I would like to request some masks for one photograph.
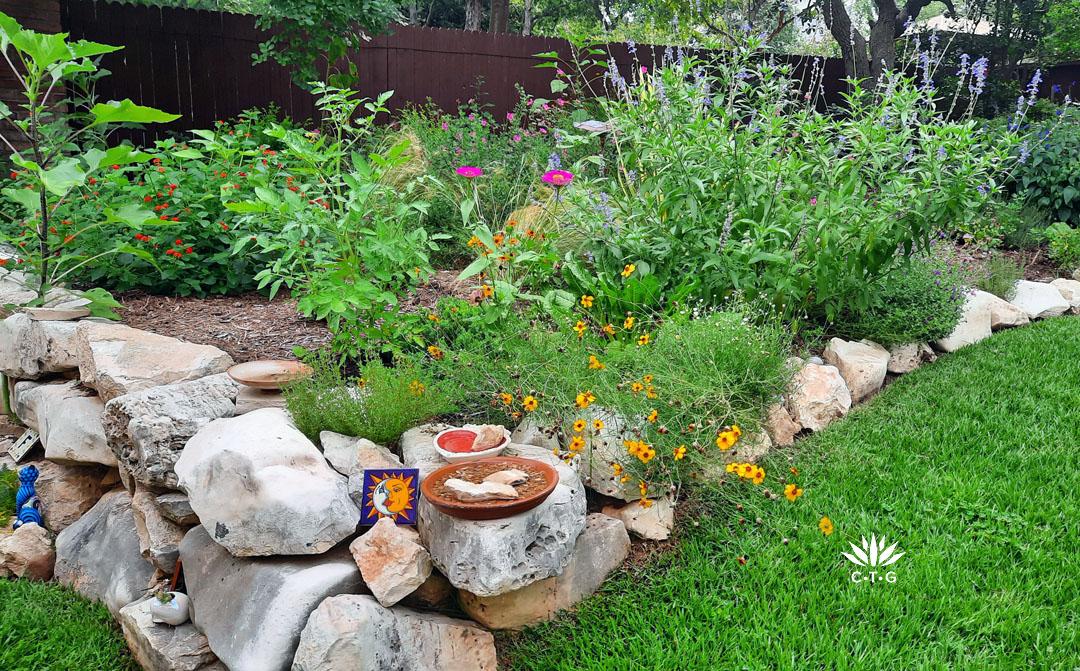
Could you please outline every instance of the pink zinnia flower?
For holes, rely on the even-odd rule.
[[[573,179],[573,175],[571,172],[560,170],[551,170],[544,173],[541,180],[556,187],[562,187],[570,184]]]
[[[516,142],[520,142],[522,138],[520,135],[514,135],[513,137],[513,141]]]
[[[559,99],[556,99],[556,103],[560,106],[564,106],[566,101],[561,98],[557,98]]]
[[[483,170],[477,167],[467,166],[461,166],[456,169],[456,173],[467,178],[474,178],[484,175]]]
[[[482,126],[486,126],[487,125],[487,121],[485,120],[481,120],[481,122],[480,122]]]
[[[507,121],[513,122],[515,117],[513,113],[511,112],[506,114]]]
[[[469,114],[467,118],[471,121],[475,119],[475,115],[473,114]]]
[[[550,107],[547,103],[543,103],[542,105],[542,109],[545,110],[545,111],[550,109]]]
[[[641,66],[640,71],[643,74],[647,73],[648,70],[646,66]]]
[[[449,127],[448,123],[444,121],[441,125],[441,129],[445,131],[449,130]]]
[[[818,201],[817,200],[816,198],[811,198],[810,200],[810,204],[816,206]]]

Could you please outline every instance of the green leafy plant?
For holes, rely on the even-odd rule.
[[[993,294],[1005,300],[1011,300],[1014,296],[1016,282],[1023,278],[1024,268],[1008,257],[1001,255],[994,255],[985,263],[981,273],[977,276],[976,285],[979,289]]]
[[[356,375],[346,375],[339,356],[326,352],[307,356],[315,372],[311,378],[286,386],[283,391],[288,409],[302,432],[317,443],[320,431],[331,431],[350,436],[362,437],[382,445],[389,445],[395,442],[405,430],[450,410],[448,398],[424,371],[402,360],[390,369],[377,361],[362,366]]]
[[[1063,222],[1057,222],[1046,229],[1046,238],[1049,242],[1047,251],[1047,255],[1050,260],[1063,269],[1071,271],[1080,267],[1080,229],[1073,228]]]
[[[15,514],[15,506],[17,491],[20,486],[17,471],[10,468],[5,464],[0,467],[0,520],[6,523],[9,517]]]
[[[1039,246],[1045,239],[1045,230],[1052,220],[1047,210],[1025,203],[1012,217],[1013,209],[1010,208],[1003,213],[1011,220],[1007,227],[1012,229],[1005,233],[1003,243],[1006,248],[1017,250],[1026,250]]]
[[[1055,219],[1075,225],[1080,224],[1080,112],[1074,105],[1060,107],[1051,119],[1032,128],[1033,136],[1022,147],[1023,162],[1016,167],[1014,188],[1032,205],[1048,210]]]
[[[14,113],[6,104],[0,103],[0,117],[13,125],[26,148],[21,150],[4,139],[15,167],[10,178],[16,183],[1,192],[24,209],[25,220],[14,219],[3,230],[4,240],[16,250],[16,257],[0,259],[0,265],[22,265],[30,271],[29,286],[38,293],[34,304],[41,304],[49,291],[83,266],[104,262],[105,257],[122,252],[152,260],[144,251],[122,243],[90,256],[78,250],[77,239],[95,228],[110,224],[137,226],[154,217],[141,203],[115,203],[76,226],[72,220],[58,220],[54,213],[65,200],[89,197],[83,192],[92,191],[99,175],[119,173],[130,165],[148,160],[150,156],[127,145],[80,150],[77,143],[102,134],[111,124],[168,122],[180,117],[127,100],[93,104],[83,115],[66,115],[52,95],[67,81],[98,70],[93,58],[120,48],[87,41],[68,42],[66,34],[43,34],[22,28],[14,19],[0,12],[0,49],[12,70],[23,100]]]

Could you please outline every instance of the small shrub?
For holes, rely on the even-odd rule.
[[[1047,228],[1046,235],[1049,244],[1047,254],[1049,259],[1058,266],[1070,271],[1080,267],[1080,229],[1075,229],[1062,222],[1058,222]]]
[[[983,273],[979,275],[976,281],[976,285],[979,289],[993,294],[1005,300],[1011,300],[1014,295],[1016,282],[1023,278],[1024,268],[1010,258],[996,254],[984,266]]]
[[[897,267],[879,283],[874,303],[868,309],[849,311],[835,321],[835,327],[845,338],[868,339],[885,346],[934,340],[950,335],[960,319],[962,306],[968,292],[965,287],[968,272],[960,260],[950,257],[944,259],[927,255],[912,258],[911,264]]]
[[[0,469],[0,521],[6,522],[11,515],[15,514],[16,493],[20,486],[17,470],[9,469],[5,463]]]
[[[1050,211],[1055,219],[1075,225],[1080,224],[1080,118],[1080,112],[1074,107],[1064,107],[1056,111],[1052,119],[1032,128],[1033,137],[1024,143],[1021,154],[1022,161],[1014,173],[1014,189],[1032,204]]]
[[[1005,233],[1003,243],[1006,248],[1018,250],[1027,250],[1038,246],[1045,240],[1045,230],[1052,221],[1048,211],[1031,204],[1026,204],[1019,208],[1012,223],[1011,230]]]
[[[308,358],[315,371],[313,378],[285,387],[284,393],[288,409],[300,430],[317,443],[320,431],[331,431],[350,436],[365,438],[381,445],[388,445],[398,440],[403,432],[450,409],[447,398],[423,371],[403,362],[391,369],[375,361],[361,367],[358,376],[346,375],[340,362],[325,353]]]

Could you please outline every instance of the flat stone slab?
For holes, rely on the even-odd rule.
[[[1009,302],[1026,313],[1031,320],[1061,316],[1072,307],[1056,286],[1050,284],[1021,280],[1015,284],[1015,294]]]
[[[135,659],[145,671],[229,671],[211,650],[205,637],[190,622],[177,626],[153,623],[150,608],[153,596],[124,606],[120,611],[119,619],[123,635]]]
[[[23,422],[39,431],[47,460],[69,465],[96,464],[107,466],[117,466],[117,461],[107,442],[103,423],[104,403],[92,390],[81,387],[77,381],[47,384],[25,381],[16,384],[13,405],[15,412]]]

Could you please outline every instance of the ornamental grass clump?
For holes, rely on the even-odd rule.
[[[607,76],[611,97],[599,102],[610,126],[614,157],[593,157],[603,162],[602,171],[577,165],[575,189],[562,195],[578,201],[576,227],[585,231],[586,241],[566,266],[570,274],[596,277],[600,286],[620,287],[619,276],[627,267],[657,278],[659,298],[667,298],[689,281],[694,295],[716,305],[736,291],[770,302],[790,317],[810,313],[833,318],[851,306],[866,310],[876,303],[880,284],[901,258],[926,245],[938,228],[976,217],[1003,175],[1016,161],[1017,130],[1004,129],[989,144],[968,109],[951,109],[925,82],[932,79],[935,59],[917,59],[918,75],[887,72],[880,81],[854,84],[841,113],[823,113],[820,87],[801,91],[789,66],[772,60],[754,43],[711,58],[679,50],[668,55],[657,69],[639,68],[628,78],[612,67]],[[968,70],[957,85],[969,88],[985,73]],[[1031,100],[1023,98],[1019,111],[1021,116]]]

